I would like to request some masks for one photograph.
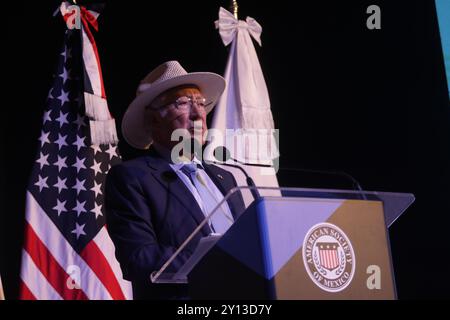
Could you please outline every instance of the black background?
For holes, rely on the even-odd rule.
[[[450,108],[434,0],[373,1],[276,1],[269,2],[240,0],[240,18],[253,17],[263,26],[263,47],[256,48],[269,90],[276,127],[280,129],[281,167],[341,170],[350,173],[368,190],[413,192],[417,201],[390,229],[391,245],[399,299],[448,297],[449,282],[447,261],[450,251],[448,236],[450,218]],[[59,1],[16,2],[2,12],[7,33],[3,43],[6,87],[2,104],[1,207],[0,224],[1,228],[0,267],[7,298],[17,298],[26,187],[38,146],[43,110],[65,27],[60,17],[52,17]],[[105,86],[111,112],[119,124],[127,106],[134,97],[137,84],[152,69],[164,61],[176,59],[189,71],[210,71],[224,74],[228,50],[223,45],[214,24],[220,6],[229,7],[229,1],[109,1],[99,20],[100,30],[96,37],[102,63]],[[304,187],[349,187],[348,183],[331,177],[311,176],[281,171],[279,177],[280,185]],[[368,30],[366,26],[366,8],[373,3],[379,5],[382,12],[382,30]],[[140,154],[122,142],[119,147],[124,159]]]

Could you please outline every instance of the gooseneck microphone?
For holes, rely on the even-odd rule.
[[[208,162],[218,165],[221,165],[231,167],[238,169],[243,173],[246,178],[246,182],[249,187],[252,194],[255,200],[257,200],[261,199],[260,193],[259,192],[253,180],[248,174],[241,166],[232,164],[225,163],[226,161],[231,160],[235,162],[239,162],[232,158],[228,149],[222,146],[221,146],[214,149],[214,157],[219,161],[214,161],[208,160]]]
[[[339,175],[344,177],[352,182],[353,187],[359,191],[363,192],[363,190],[361,186],[357,180],[352,176],[349,174],[345,172],[341,171],[323,170],[298,168],[280,167],[281,170],[293,172],[300,172],[313,173],[320,174],[335,175]]]
[[[364,200],[366,197],[363,193],[364,191],[361,186],[359,182],[351,175],[343,171],[321,170],[315,169],[293,168],[284,167],[280,167],[280,170],[288,171],[293,172],[301,172],[321,174],[340,176],[344,177],[348,180],[352,182],[353,188],[361,192]],[[231,160],[242,165],[245,165],[257,167],[271,168],[271,165],[257,164],[245,163],[236,159],[232,158],[228,149],[224,147],[217,147],[214,151],[214,157],[220,161],[226,161]],[[243,171],[245,176],[250,179],[250,182],[247,178],[247,183],[249,186],[254,183],[252,179],[246,173],[242,167],[225,163],[217,163],[219,164],[228,166],[235,167]]]

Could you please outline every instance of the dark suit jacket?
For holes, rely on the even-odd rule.
[[[116,256],[121,266],[124,278],[132,282],[134,299],[174,299],[187,297],[187,287],[182,285],[152,285],[149,279],[151,273],[159,269],[194,230],[205,217],[195,199],[189,190],[170,167],[169,163],[152,150],[149,155],[116,165],[108,173],[105,190],[107,229],[116,249]],[[232,174],[216,166],[204,164],[205,170],[213,181],[224,195],[237,185]],[[193,251],[200,238],[211,233],[210,227],[206,224],[198,235],[173,263],[171,268],[176,269],[182,266]],[[234,216],[244,211],[244,203],[241,195],[238,191],[228,200],[228,204]]]

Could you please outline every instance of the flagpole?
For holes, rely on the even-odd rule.
[[[231,3],[230,8],[233,13],[235,18],[238,19],[238,10],[239,6],[238,5],[237,0],[232,0]]]

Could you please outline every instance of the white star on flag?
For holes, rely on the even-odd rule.
[[[108,150],[104,151],[110,155],[110,160],[115,156],[117,156],[116,150],[117,148],[117,146],[109,145],[109,146]]]
[[[41,171],[43,167],[45,165],[47,165],[48,167],[49,164],[47,160],[49,155],[50,154],[44,155],[41,151],[40,156],[41,157],[37,160],[36,161],[40,166]]]
[[[69,92],[65,92],[64,89],[62,89],[61,94],[57,99],[61,101],[61,105],[62,107],[65,103],[70,101],[69,97],[67,96],[69,96]]]
[[[69,76],[70,72],[71,71],[67,72],[69,71],[65,68],[63,68],[63,72],[60,74],[58,75],[63,79],[63,83],[67,82],[66,81],[71,79],[70,74]]]
[[[61,129],[64,124],[68,124],[69,123],[67,119],[68,113],[63,113],[61,110],[60,112],[60,116],[57,118],[56,119],[59,123]]]
[[[77,240],[79,239],[80,235],[86,235],[86,234],[83,229],[84,229],[85,225],[86,224],[80,225],[77,223],[76,224],[76,229],[75,229],[70,233],[72,233],[76,234],[77,238]]]
[[[99,152],[101,153],[102,151],[99,145],[96,145],[92,144],[91,147],[92,148],[94,152],[94,156]]]
[[[58,133],[58,140],[55,141],[56,144],[58,144],[58,150],[62,150],[60,149],[64,146],[68,146],[67,142],[66,141],[67,135],[62,136],[62,135]]]
[[[94,187],[89,190],[94,191],[95,195],[96,198],[99,195],[97,194],[102,194],[101,188],[101,184],[97,184],[96,180],[95,182],[94,180]]]
[[[57,177],[58,181],[58,182],[53,186],[58,188],[58,193],[60,193],[62,189],[67,189],[66,182],[67,178],[63,179],[62,180],[59,176]]]
[[[66,161],[67,157],[65,157],[63,158],[58,155],[58,160],[52,165],[58,166],[58,172],[60,172],[62,168],[67,168],[68,166],[67,167]]]
[[[76,189],[77,190],[77,194],[78,196],[81,191],[86,191],[86,187],[85,189],[84,184],[86,180],[82,180],[80,181],[77,177],[76,179],[76,183],[72,188],[72,189]]]
[[[72,189],[76,189],[77,191],[77,195],[79,195],[81,191],[86,191],[86,188],[84,187],[84,183],[86,180],[87,179],[79,181],[77,177],[77,182],[75,184],[72,188]]]
[[[76,158],[76,162],[72,165],[72,167],[76,167],[77,168],[77,172],[78,174],[81,169],[86,169],[86,165],[85,167],[84,162],[86,160],[85,158],[81,159],[80,160],[77,156]]]
[[[77,217],[79,217],[81,213],[86,212],[87,212],[85,208],[86,201],[80,202],[77,200],[76,199],[77,204],[72,210],[77,212]]]
[[[75,142],[72,144],[77,146],[77,150],[78,152],[81,148],[86,146],[84,142],[85,138],[86,137],[79,137],[77,134],[76,142]]]
[[[52,120],[50,116],[51,110],[44,112],[43,121],[44,125],[47,121],[51,122]]]
[[[49,177],[42,178],[41,175],[38,175],[38,183],[37,181],[34,185],[39,187],[39,190],[41,193],[43,188],[48,188],[47,182],[46,182],[48,178]]]
[[[94,158],[94,163],[92,167],[90,168],[94,171],[94,175],[95,177],[98,173],[102,173],[102,171],[100,167],[101,165],[101,161],[99,164]]]
[[[67,210],[65,206],[66,202],[67,201],[64,201],[60,202],[58,198],[57,201],[57,205],[54,207],[52,208],[58,212],[58,218],[62,212],[67,212]]]
[[[73,122],[76,124],[77,124],[78,129],[80,129],[80,127],[86,126],[85,121],[84,123],[85,117],[78,114],[77,115],[77,120]]]
[[[75,184],[72,188],[72,189],[76,189],[77,191],[77,195],[79,195],[81,191],[86,191],[86,188],[84,187],[84,183],[86,180],[87,179],[79,181],[77,177],[77,182]]]
[[[98,205],[96,201],[94,204],[95,205],[94,209],[91,210],[91,212],[95,213],[95,218],[96,220],[99,216],[103,216],[102,209],[102,205]]]
[[[99,204],[95,203],[95,207],[90,211],[94,213],[95,213],[95,218],[97,219],[99,216],[103,216],[102,211],[101,212],[102,205],[97,205]]]
[[[40,138],[39,139],[41,142],[41,147],[46,143],[50,143],[49,136],[50,132],[45,133],[47,132],[42,131],[41,134]]]

